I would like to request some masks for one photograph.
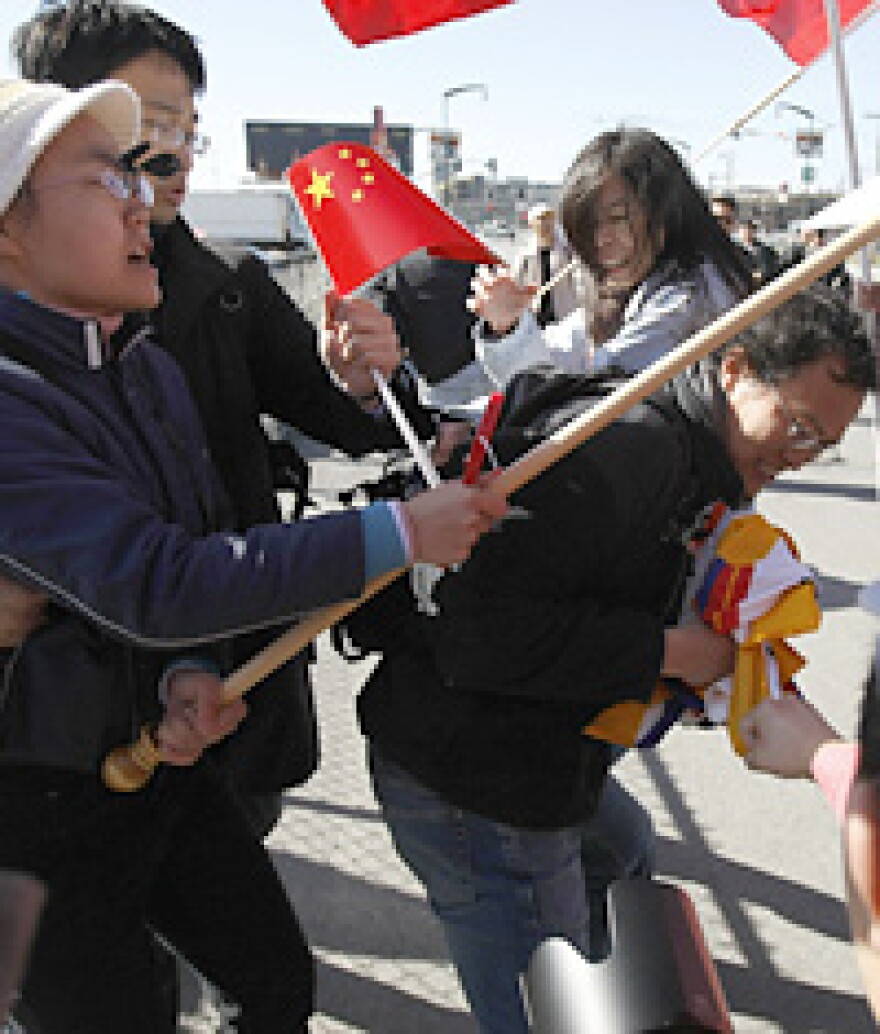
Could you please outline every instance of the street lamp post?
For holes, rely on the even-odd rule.
[[[815,128],[816,116],[812,110],[790,102],[780,102],[775,106],[777,115],[783,110],[790,110],[807,120],[806,140],[801,146],[796,135],[796,153],[803,157],[803,164],[801,177],[805,195],[809,194],[815,169],[809,158],[821,156],[822,143],[820,135],[818,139]],[[810,206],[809,199],[805,198],[803,218],[807,218],[810,214]]]
[[[484,101],[488,101],[488,87],[482,83],[471,83],[450,87],[443,91],[444,111],[444,142],[442,196],[445,204],[449,202],[449,191],[451,175],[451,168],[449,148],[450,130],[449,101],[452,97],[467,93],[479,93]]]

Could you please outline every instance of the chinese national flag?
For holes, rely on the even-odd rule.
[[[513,0],[324,0],[325,6],[345,36],[358,46],[410,34],[446,22],[466,17],[508,4]]]
[[[789,57],[801,66],[809,65],[828,45],[829,39],[824,0],[718,0],[720,7],[730,16],[748,18],[756,22],[777,41]],[[842,28],[846,28],[860,13],[870,6],[872,0],[837,0]]]
[[[286,173],[302,212],[337,290],[344,296],[371,279],[383,269],[416,249],[425,248],[434,256],[495,265],[500,261],[484,244],[369,147],[357,143],[340,142],[324,145],[295,163]]]

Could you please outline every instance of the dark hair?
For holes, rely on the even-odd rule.
[[[875,390],[877,381],[876,359],[862,320],[835,291],[820,284],[815,284],[797,294],[735,338],[727,347],[740,346],[744,351],[749,368],[760,381],[769,384],[777,384],[795,375],[803,367],[828,356],[841,359],[843,372],[834,379],[839,383],[866,390]]]
[[[861,745],[861,755],[859,775],[864,778],[874,778],[880,776],[880,672],[878,672],[878,661],[876,658],[865,682],[859,730],[859,741]]]
[[[564,177],[560,209],[563,228],[574,250],[589,268],[595,266],[594,232],[596,199],[599,190],[611,177],[620,177],[646,214],[649,238],[659,240],[659,231],[663,230],[663,245],[657,261],[674,260],[686,271],[693,271],[706,259],[710,260],[735,293],[745,295],[751,288],[751,276],[743,256],[711,214],[705,195],[690,175],[675,150],[659,136],[645,129],[619,128],[598,136],[579,153]]]
[[[150,52],[159,52],[181,67],[195,94],[205,89],[206,75],[203,58],[194,37],[173,23],[147,8],[114,0],[68,0],[68,2],[42,11],[16,29],[13,35],[11,49],[23,77],[37,82],[52,82],[76,89],[109,77],[123,65]]]

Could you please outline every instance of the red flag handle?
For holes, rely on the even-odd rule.
[[[474,484],[479,476],[486,454],[500,414],[504,398],[503,393],[495,392],[490,396],[474,437],[465,463],[463,476],[462,480],[464,484]]]

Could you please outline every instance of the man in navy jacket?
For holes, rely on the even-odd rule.
[[[242,1032],[305,1031],[313,1000],[312,959],[268,855],[200,754],[235,729],[244,716],[244,704],[223,705],[216,666],[224,667],[223,650],[211,644],[243,630],[288,622],[307,610],[360,594],[367,580],[417,559],[444,564],[459,562],[503,508],[481,489],[449,484],[414,500],[300,522],[232,531],[192,400],[173,360],[151,344],[147,331],[121,332],[121,313],[156,305],[159,279],[150,262],[149,185],[124,156],[139,137],[139,102],[129,87],[106,82],[75,93],[58,86],[6,81],[0,89],[0,297],[0,568],[47,592],[52,602],[45,624],[6,659],[0,731],[0,866],[35,874],[50,892],[22,995],[43,1034],[172,1034],[153,963],[153,931],[158,931],[240,1006]],[[143,722],[154,722],[164,766],[143,792],[121,796],[103,790],[97,772],[107,748],[127,741]]]

